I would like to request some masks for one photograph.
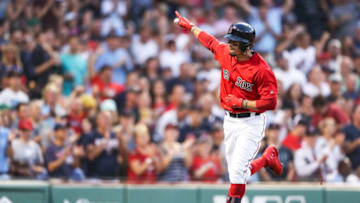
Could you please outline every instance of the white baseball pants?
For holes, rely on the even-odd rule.
[[[230,183],[235,184],[246,184],[247,179],[251,176],[250,165],[251,162],[255,157],[258,152],[260,145],[265,133],[266,120],[265,113],[255,116],[254,112],[250,117],[244,118],[234,118],[229,116],[227,111],[224,120],[224,139],[226,160],[227,160]]]

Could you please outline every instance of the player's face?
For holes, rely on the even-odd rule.
[[[243,54],[242,53],[242,52],[240,48],[240,43],[238,42],[229,40],[228,42],[229,46],[229,53],[231,56],[235,56]]]

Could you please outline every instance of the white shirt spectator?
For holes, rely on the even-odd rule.
[[[0,94],[0,104],[4,104],[8,106],[12,107],[19,103],[25,103],[29,102],[29,98],[27,94],[26,94],[22,91],[21,90],[15,91],[9,88],[5,88]]]
[[[330,145],[326,141],[323,137],[312,138],[316,140],[315,148],[313,149],[306,143],[302,143],[302,147],[298,150],[295,153],[294,159],[295,169],[298,176],[308,178],[314,175],[317,170],[320,169],[322,177],[324,181],[329,182],[334,181],[338,174],[337,166],[340,160],[342,159],[343,155],[341,151],[339,146],[335,146],[332,150]],[[323,163],[319,163],[323,156],[327,156],[327,160]]]
[[[180,65],[183,63],[188,61],[186,55],[185,56],[184,52],[178,51],[172,51],[168,49],[164,49],[160,54],[159,59],[161,67],[165,68],[166,67],[170,67],[172,71],[172,76],[174,77],[178,77],[180,73]]]
[[[328,83],[324,82],[321,82],[320,87],[317,86],[311,83],[306,83],[303,89],[304,94],[305,94],[311,97],[315,97],[321,94],[321,95],[325,97],[329,96],[331,91]]]
[[[307,81],[304,73],[294,68],[289,68],[288,70],[284,70],[279,68],[274,69],[274,73],[277,79],[279,79],[282,83],[285,90],[287,90],[291,85],[296,83],[300,84],[301,87],[305,87]]]
[[[165,112],[158,120],[155,130],[154,139],[154,141],[158,142],[162,141],[164,137],[165,127],[169,124],[173,124],[177,125],[178,124],[177,111],[175,110],[172,110]]]
[[[155,40],[153,40],[151,39],[145,42],[141,42],[140,37],[137,35],[136,34],[133,38],[131,46],[131,50],[135,60],[137,64],[144,64],[144,63],[148,58],[157,56],[158,54],[159,49],[158,45]]]
[[[208,87],[207,85],[209,91],[213,91],[217,89],[220,85],[221,73],[219,69],[212,69],[208,71],[202,71],[198,73],[197,78],[199,80],[203,80],[203,79],[208,81],[209,82]]]
[[[118,8],[114,8],[115,5],[113,0],[103,0],[101,3],[101,11],[102,15],[108,15],[112,13],[116,14],[120,16],[125,16],[127,12],[127,8],[126,1],[124,0],[118,0],[117,7]]]
[[[122,36],[125,34],[125,26],[122,17],[126,15],[127,11],[126,1],[118,1],[117,6],[118,7],[114,8],[116,5],[113,0],[103,0],[101,4],[101,11],[102,15],[108,16],[102,21],[102,27],[101,32],[102,36],[108,35],[113,29],[117,35]]]
[[[42,163],[44,162],[41,149],[37,143],[31,140],[25,143],[25,142],[20,139],[15,139],[12,143],[12,147],[14,155],[13,154],[13,159],[16,161],[22,162],[26,163],[30,165],[38,163]]]
[[[289,57],[289,65],[290,67],[294,67],[306,74],[307,73],[309,72],[315,63],[316,50],[315,47],[311,46],[309,46],[305,49],[298,47],[291,51]]]

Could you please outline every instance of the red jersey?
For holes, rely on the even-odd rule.
[[[204,158],[200,156],[195,156],[192,165],[191,170],[194,172],[199,169],[203,166],[207,164],[210,164],[211,166],[203,175],[201,179],[203,181],[216,181],[220,178],[221,174],[221,167],[220,160],[218,159],[214,159],[211,157]]]
[[[254,53],[250,60],[238,62],[235,56],[231,56],[229,53],[229,44],[219,42],[218,40],[204,32],[200,32],[199,39],[202,44],[214,53],[214,58],[220,63],[221,67],[220,99],[222,107],[226,110],[234,112],[249,112],[249,109],[237,109],[235,110],[228,106],[224,101],[225,97],[231,94],[239,98],[250,100],[275,100],[276,103],[277,91],[277,81],[271,69],[262,57],[258,53]],[[265,110],[257,112],[261,113]]]
[[[131,169],[131,167],[128,167],[128,178],[129,182],[134,183],[151,183],[155,182],[157,176],[156,172],[156,168],[154,164],[152,164],[141,174],[140,175],[136,175]],[[149,158],[151,158],[147,155],[142,153],[137,149],[136,149],[128,156],[129,162],[136,160],[137,160],[141,163],[143,163]]]

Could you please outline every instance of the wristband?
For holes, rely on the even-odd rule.
[[[248,100],[244,99],[242,103],[242,107],[243,109],[247,109]]]

